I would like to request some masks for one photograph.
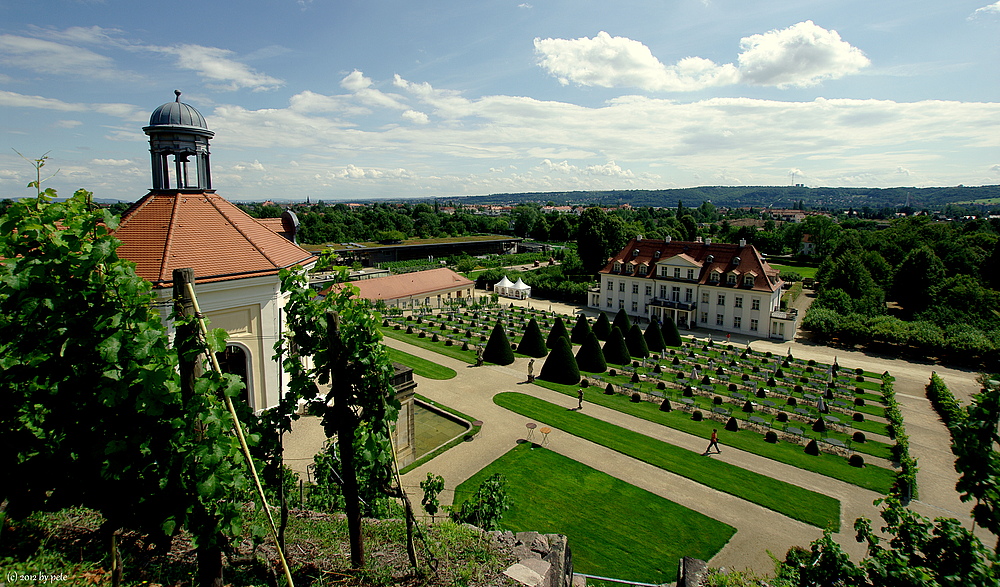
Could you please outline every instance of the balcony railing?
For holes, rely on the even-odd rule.
[[[683,302],[659,298],[652,298],[649,303],[650,305],[674,309],[686,310],[688,311],[696,309],[698,303],[694,302]]]
[[[771,311],[771,318],[782,320],[796,320],[797,318],[798,310],[794,308],[783,311]]]

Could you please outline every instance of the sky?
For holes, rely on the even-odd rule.
[[[677,188],[704,185],[786,185],[870,187],[1000,185],[1000,0],[619,0],[615,2],[583,0],[244,0],[240,2],[115,0],[0,0],[0,197],[26,196],[35,172],[29,161],[48,154],[42,177],[63,196],[83,187],[99,197],[135,201],[151,187],[147,136],[142,131],[152,111],[182,90],[181,101],[198,108],[215,134],[211,149],[213,188],[232,200],[349,200],[494,194],[507,192]]]

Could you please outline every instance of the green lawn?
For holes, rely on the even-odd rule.
[[[392,361],[400,363],[412,368],[416,374],[432,379],[443,380],[454,378],[457,374],[454,370],[437,364],[426,359],[392,348],[388,348],[389,354]]]
[[[845,458],[825,453],[815,456],[805,454],[803,446],[786,442],[770,443],[764,442],[762,435],[748,430],[737,432],[723,432],[726,444],[735,448],[846,482],[882,494],[888,494],[894,482],[894,472],[885,468],[869,465],[862,469],[850,465]],[[697,422],[691,419],[690,415],[677,409],[670,412],[661,412],[657,404],[645,401],[636,403],[623,395],[605,395],[600,387],[585,388],[585,403],[593,403],[640,418],[704,438],[707,444],[712,428],[722,428],[719,422],[708,420]],[[536,378],[535,384],[575,397],[578,387],[547,382]],[[890,458],[890,447],[881,443],[872,443],[872,449],[863,451],[884,458]],[[858,427],[870,424],[872,429],[886,425],[873,422],[858,423]],[[814,437],[820,436],[804,427],[808,435]],[[842,436],[834,434],[824,434],[823,436]]]
[[[839,531],[840,504],[836,499],[681,448],[530,396],[513,392],[504,392],[493,397],[495,403],[522,415],[554,427],[712,488],[760,505],[797,520],[822,528],[830,527]],[[728,444],[731,433],[721,431],[720,442]]]
[[[769,263],[771,267],[779,271],[792,271],[800,274],[804,278],[815,278],[818,269],[815,267],[800,265],[791,265],[785,264]]]
[[[446,346],[443,341],[435,343],[429,337],[421,338],[415,335],[407,335],[404,330],[395,330],[391,327],[380,327],[380,330],[384,336],[403,341],[413,345],[445,355],[467,363],[475,364],[475,352],[471,350],[467,351],[461,351],[461,345]]]
[[[512,507],[505,516],[502,525],[509,530],[566,534],[572,551],[575,570],[583,573],[642,582],[661,584],[676,581],[678,558],[689,555],[707,561],[726,544],[736,531],[732,527],[544,448],[525,443],[514,448],[456,488],[455,502],[460,503],[472,495],[479,484],[494,473],[501,473],[507,478]]]

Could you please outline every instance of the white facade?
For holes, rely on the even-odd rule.
[[[599,289],[590,293],[589,307],[613,313],[623,310],[631,316],[662,321],[669,316],[680,329],[698,327],[756,337],[786,340],[794,338],[796,315],[780,311],[781,283],[775,272],[763,261],[752,247],[731,245],[715,245],[713,255],[697,248],[711,246],[711,243],[672,243],[665,241],[633,241],[601,271]],[[678,245],[685,246],[697,255],[677,251]],[[757,256],[757,260],[743,260],[736,254]]]

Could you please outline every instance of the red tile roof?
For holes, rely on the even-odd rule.
[[[198,283],[229,280],[277,274],[280,269],[311,261],[314,256],[253,218],[225,199],[215,193],[181,193],[156,191],[149,194],[132,206],[123,216],[115,235],[122,243],[118,250],[119,256],[135,262],[138,275],[152,282],[155,287],[171,287],[173,269],[192,267]]]
[[[612,257],[600,273],[627,275],[631,277],[639,277],[654,278],[654,263],[678,256],[700,267],[697,281],[699,284],[738,289],[748,289],[743,284],[743,278],[747,275],[754,276],[753,290],[771,292],[781,287],[778,271],[770,266],[750,243],[742,246],[736,244],[718,243],[707,244],[702,242],[676,241],[667,242],[660,239],[632,239],[618,254]],[[614,271],[614,262],[635,266],[646,264],[651,268],[645,276],[635,273],[623,273]],[[725,275],[735,269],[738,276],[736,285],[727,285]],[[722,272],[722,276],[719,282],[709,283],[709,276],[716,271]],[[731,263],[737,256],[740,260],[736,266]],[[709,255],[713,257],[712,261],[708,262]]]
[[[442,268],[422,271],[350,282],[360,289],[359,297],[371,300],[390,300],[424,296],[437,292],[454,291],[459,289],[474,288],[474,282],[447,268]]]

